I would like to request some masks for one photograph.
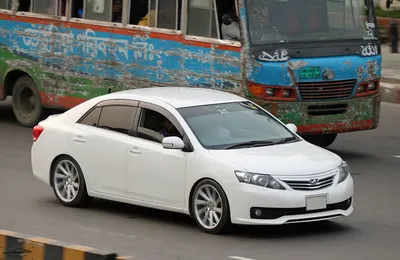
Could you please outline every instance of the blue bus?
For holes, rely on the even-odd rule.
[[[49,108],[67,109],[96,96],[120,90],[156,86],[175,86],[212,88],[237,94],[250,99],[265,108],[285,123],[294,123],[303,137],[313,143],[325,147],[333,143],[339,133],[368,130],[378,127],[380,112],[379,86],[381,74],[381,52],[373,0],[18,0],[0,0],[0,9],[0,101],[12,95],[13,111],[20,125],[30,127],[35,125]]]

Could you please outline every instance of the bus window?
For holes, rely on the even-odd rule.
[[[233,0],[232,2],[224,2],[227,4],[224,6],[217,6],[218,8],[218,15],[222,15],[221,20],[221,38],[224,40],[236,41],[240,41],[241,39],[239,22],[239,18],[238,9],[236,4]]]
[[[337,1],[328,0],[325,7],[325,5],[319,9],[326,8],[328,13],[328,19],[329,25],[332,29],[339,30],[354,30],[363,33],[364,29],[364,16],[365,14],[364,1],[360,0],[347,0]]]
[[[61,16],[66,16],[66,0],[59,0],[58,11],[58,15]]]
[[[148,26],[147,22],[148,20],[149,1],[150,0],[131,0],[130,3],[130,7],[129,24],[136,25]]]
[[[188,17],[187,34],[189,35],[205,37],[212,38],[220,38],[219,34],[219,24],[217,16],[216,5],[216,0],[188,0]]]
[[[11,8],[12,0],[0,0],[0,9],[4,9],[11,10]]]
[[[83,6],[84,8],[83,0],[74,0],[73,2],[72,0],[71,17],[74,18],[83,18]]]
[[[122,14],[123,0],[113,0],[112,13],[112,22],[119,23],[123,22],[122,21]]]
[[[150,0],[145,2],[144,0],[132,0],[131,5],[131,9],[130,24],[136,24],[142,26],[146,26],[166,29],[179,30],[180,28],[180,19],[182,0]]]
[[[33,1],[33,5],[32,12],[35,13],[43,14],[56,15],[56,11],[57,9],[56,4],[57,6],[57,0],[42,0],[38,1]]]
[[[113,8],[112,8],[114,0],[100,0],[98,1],[84,1],[84,3],[83,18],[86,19],[100,21],[111,22],[112,20],[112,14]]]
[[[158,10],[157,14],[156,27],[161,28],[170,29],[174,29],[174,30],[178,29],[178,20],[179,22],[178,15],[178,4],[179,4],[177,0],[161,0],[163,1],[158,0]],[[156,1],[154,0],[149,0],[152,1]]]
[[[20,0],[19,2],[18,11],[23,12],[30,12],[31,6],[31,0]]]

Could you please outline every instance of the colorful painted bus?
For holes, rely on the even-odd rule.
[[[31,127],[41,119],[47,108],[67,109],[96,96],[125,89],[158,86],[175,86],[212,88],[245,96],[265,108],[284,122],[296,124],[301,135],[311,142],[325,147],[333,143],[338,133],[374,129],[379,125],[380,107],[379,85],[381,72],[381,53],[373,0],[20,0],[0,0],[0,101],[11,95],[14,114],[21,125]]]

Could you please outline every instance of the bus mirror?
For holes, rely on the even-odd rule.
[[[388,10],[393,2],[393,0],[386,0],[386,6]]]

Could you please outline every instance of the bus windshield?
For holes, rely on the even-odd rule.
[[[367,12],[370,15],[365,15],[366,11],[365,4],[370,0],[247,0],[246,5],[248,20],[249,33],[252,46],[253,45],[272,44],[300,42],[316,42],[336,40],[355,39],[370,39],[377,40],[376,35],[375,21],[373,17],[373,7],[370,3]]]

